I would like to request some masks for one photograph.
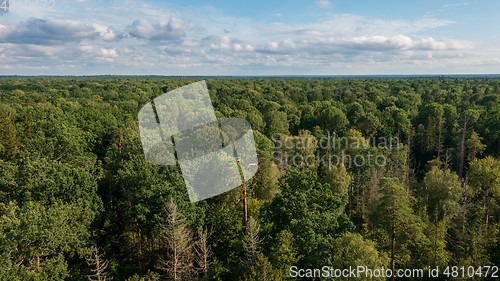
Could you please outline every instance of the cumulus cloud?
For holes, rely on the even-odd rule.
[[[439,63],[446,60],[453,61],[476,58],[485,50],[474,42],[425,35],[427,30],[453,24],[450,20],[426,17],[415,20],[392,20],[366,17],[350,14],[329,14],[312,22],[302,23],[254,21],[250,19],[225,17],[219,13],[204,10],[198,14],[185,14],[181,17],[176,11],[152,10],[147,13],[157,13],[134,21],[124,15],[113,15],[112,20],[94,23],[90,20],[30,19],[15,24],[3,22],[0,26],[0,59],[11,66],[15,64],[29,66],[37,63],[41,66],[58,62],[84,68],[88,65],[121,68],[125,71],[140,72],[146,70],[150,72],[159,71],[163,74],[165,63],[172,69],[179,67],[205,69],[212,74],[227,73],[233,70],[251,69],[255,73],[267,67],[275,69],[293,69],[298,72],[309,67],[314,70],[341,64],[354,66],[362,64],[375,67],[383,65]],[[316,5],[326,7],[332,4],[328,1],[315,1]],[[109,22],[118,23],[118,29],[114,29]]]
[[[33,60],[31,59],[36,58],[45,58],[48,56],[62,56],[66,51],[64,46],[55,46],[39,45],[27,44],[21,45],[5,43],[4,44],[0,43],[0,53],[6,56],[15,60],[20,58]]]
[[[85,44],[78,46],[78,49],[81,53],[80,57],[81,56],[89,58],[93,58],[98,60],[102,60],[110,62],[111,62],[115,61],[113,60],[118,57],[117,49],[115,48],[111,48],[99,47]]]
[[[188,24],[184,21],[175,18],[171,18],[168,22],[152,22],[145,20],[137,20],[133,22],[131,26],[127,27],[127,31],[130,36],[135,37],[140,39],[144,39],[158,41],[167,41],[178,40],[186,36],[185,30]]]
[[[200,40],[197,46],[200,46],[206,50],[219,51],[225,51],[230,52],[237,51],[235,52],[246,51],[253,51],[254,47],[246,41],[233,38],[226,35],[222,36],[214,35],[210,35]]]
[[[340,38],[324,37],[310,38],[305,40],[300,38],[293,39],[288,39],[281,41],[270,41],[262,44],[257,50],[258,52],[265,53],[288,55],[292,54],[296,56],[334,55],[352,59],[361,56],[369,56],[380,55],[387,56],[400,54],[404,52],[435,51],[450,51],[471,49],[475,46],[469,42],[448,39],[444,40],[439,40],[431,37],[417,40],[402,34],[392,36],[382,36],[378,35],[370,36],[346,37]]]
[[[0,42],[7,43],[25,44],[48,45],[62,44],[68,42],[79,42],[85,39],[99,39],[112,41],[121,37],[112,28],[96,24],[88,24],[78,21],[73,20],[47,19],[31,19],[14,26],[3,26],[0,30]]]
[[[474,44],[470,42],[457,40],[447,39],[437,40],[431,37],[425,38],[416,44],[415,48],[422,50],[463,50],[470,49],[474,48]]]

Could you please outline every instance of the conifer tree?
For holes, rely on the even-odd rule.
[[[193,254],[193,241],[192,234],[188,227],[186,220],[182,215],[172,197],[167,205],[167,218],[165,222],[161,227],[161,231],[160,236],[165,248],[164,256],[160,258],[157,267],[163,271],[169,280],[188,280],[194,275]]]

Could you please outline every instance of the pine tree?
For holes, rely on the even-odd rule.
[[[467,156],[468,154],[467,159],[468,161],[472,161],[476,160],[476,156],[484,151],[485,147],[485,145],[481,143],[482,138],[475,132],[473,131],[471,134],[470,138],[466,141],[467,151],[468,151]]]
[[[157,267],[165,272],[166,277],[171,280],[188,280],[194,275],[193,254],[193,243],[192,234],[188,227],[186,220],[182,215],[177,205],[172,198],[171,198],[167,206],[167,218],[165,224],[161,226],[160,238],[165,246],[165,256],[160,258]]]
[[[396,264],[396,259],[409,261],[409,252],[403,253],[397,251],[403,248],[405,242],[409,242],[411,235],[412,239],[421,240],[423,235],[421,227],[421,223],[418,218],[414,215],[410,205],[410,201],[406,192],[402,186],[398,184],[398,180],[394,178],[382,178],[381,181],[382,186],[381,190],[382,196],[376,209],[372,216],[372,220],[378,228],[382,229],[390,233],[391,269],[394,271]],[[404,259],[401,256],[406,255]],[[394,280],[394,275],[391,279]]]
[[[202,275],[202,277],[206,278],[210,267],[212,262],[213,253],[210,245],[208,241],[212,233],[206,229],[198,228],[198,239],[195,243],[196,258],[195,258],[198,270]]]
[[[253,217],[250,217],[248,221],[248,226],[247,231],[243,239],[243,246],[245,253],[246,258],[243,262],[247,268],[252,268],[261,253],[259,247],[262,241],[259,237],[260,228],[256,221]]]

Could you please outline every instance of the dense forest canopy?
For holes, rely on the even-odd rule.
[[[500,79],[432,77],[410,78],[205,78],[218,117],[244,118],[252,124],[259,161],[259,169],[255,177],[245,185],[219,196],[195,203],[190,202],[179,166],[155,166],[144,159],[136,116],[142,106],[157,96],[201,79],[156,77],[26,78],[0,78],[0,265],[0,280],[229,280],[284,280],[290,276],[290,267],[317,268],[326,265],[340,268],[361,265],[373,268],[419,268],[500,265]],[[248,222],[243,223],[243,187],[247,188]],[[334,138],[344,145],[321,147],[317,141]],[[379,145],[384,140],[398,140],[390,145]]]

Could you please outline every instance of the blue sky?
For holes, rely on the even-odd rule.
[[[208,75],[365,75],[398,74],[500,74],[500,0],[375,1],[371,0],[343,1],[338,0],[234,1],[215,0],[147,1],[47,0],[12,0],[10,7],[6,8],[8,0],[0,0],[0,75],[84,75],[107,74]]]

